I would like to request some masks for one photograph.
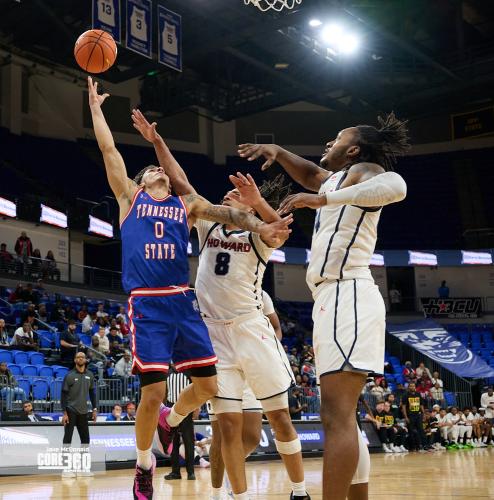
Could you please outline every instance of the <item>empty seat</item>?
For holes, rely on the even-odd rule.
[[[58,378],[64,378],[69,371],[69,369],[65,367],[56,367],[58,368],[53,367],[54,369],[55,377]]]
[[[23,366],[22,373],[25,376],[37,376],[38,374],[38,367],[34,365],[28,364],[27,364]]]
[[[29,364],[29,355],[27,352],[17,351],[14,356],[14,362],[17,364]]]
[[[42,379],[35,379],[32,384],[32,388],[33,398],[35,400],[46,400],[48,396],[49,387],[49,383],[46,380]]]
[[[63,384],[63,380],[53,380],[50,384],[50,397],[52,401],[59,401],[61,400],[61,396]]]
[[[31,388],[31,382],[28,378],[18,377],[16,379],[19,387],[25,392],[26,398],[27,400],[30,396]]]
[[[44,355],[41,353],[36,352],[32,352],[31,354],[30,352],[29,360],[30,364],[35,365],[43,365],[44,363]]]
[[[10,371],[12,375],[22,375],[22,367],[14,363],[11,363],[7,365],[7,366]]]
[[[52,367],[50,366],[41,366],[39,367],[38,368],[38,375],[44,377],[52,377],[54,376],[54,372]]]
[[[6,350],[0,350],[0,363],[4,362],[9,363],[13,363],[14,360],[11,352]]]

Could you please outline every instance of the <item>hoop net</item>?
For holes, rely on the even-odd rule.
[[[303,0],[244,0],[244,4],[247,5],[251,4],[253,5],[263,12],[271,10],[278,12],[282,11],[284,8],[289,9],[293,9],[297,5],[301,4]]]

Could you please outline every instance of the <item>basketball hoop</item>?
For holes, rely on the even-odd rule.
[[[281,12],[284,8],[292,10],[296,5],[302,4],[302,0],[244,0],[245,5],[253,4],[256,7],[263,12],[265,12],[269,10],[273,10],[277,12]]]

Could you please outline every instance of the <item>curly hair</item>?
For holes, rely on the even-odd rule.
[[[358,142],[360,149],[359,162],[365,161],[379,164],[387,171],[392,170],[397,158],[407,152],[410,148],[407,121],[397,119],[393,111],[385,117],[378,116],[379,128],[367,125],[357,125],[360,136]]]
[[[259,189],[261,195],[273,209],[277,210],[282,200],[288,196],[291,192],[292,183],[285,184],[285,176],[282,174],[278,174],[274,179],[270,180],[265,180]]]

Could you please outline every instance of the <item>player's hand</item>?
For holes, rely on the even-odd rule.
[[[134,128],[140,132],[144,139],[152,143],[159,139],[160,137],[156,130],[157,123],[155,122],[150,124],[144,116],[140,110],[133,109],[131,115],[133,123]]]
[[[291,213],[288,216],[278,221],[268,224],[263,224],[259,232],[262,240],[268,245],[272,248],[276,248],[282,245],[286,240],[291,232],[288,226],[293,222],[293,217]]]
[[[237,175],[230,175],[229,178],[238,191],[238,195],[234,192],[230,193],[239,202],[250,207],[254,207],[262,201],[262,197],[256,184],[253,178],[249,173],[246,177],[241,172],[237,172]]]
[[[99,95],[97,90],[98,82],[92,80],[92,76],[88,76],[88,81],[89,103],[89,107],[100,107],[106,99],[110,94],[106,93]]]
[[[239,155],[243,158],[247,158],[250,162],[262,156],[266,159],[265,163],[262,165],[261,170],[265,170],[271,166],[275,162],[280,149],[278,145],[272,144],[252,144],[248,143],[246,144],[242,144],[238,146],[238,151]]]
[[[96,422],[97,420],[97,410],[95,409],[93,409],[92,414],[92,418],[93,422]]]
[[[306,207],[314,209],[318,209],[326,204],[326,199],[324,195],[313,194],[305,193],[297,193],[299,194],[290,195],[285,198],[281,203],[278,212],[281,216],[298,208],[302,208]]]
[[[69,423],[69,418],[67,414],[65,412],[64,415],[62,417],[62,423],[64,426]]]

